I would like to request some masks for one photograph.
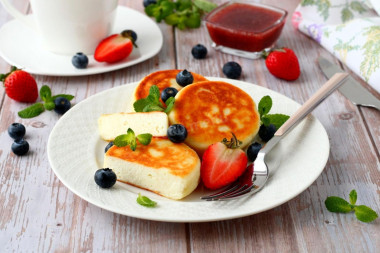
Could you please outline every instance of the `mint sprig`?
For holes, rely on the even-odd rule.
[[[155,207],[157,204],[157,202],[153,201],[147,197],[142,195],[139,193],[136,202],[137,200],[137,203],[143,206],[148,207]]]
[[[258,111],[260,115],[260,120],[262,125],[268,126],[272,124],[278,129],[288,120],[290,116],[283,114],[269,114],[273,104],[272,99],[269,95],[262,97],[258,105]]]
[[[188,28],[199,28],[201,24],[201,18],[203,14],[211,11],[218,6],[216,4],[206,0],[179,0],[175,1],[171,0],[159,0],[154,4],[150,4],[145,8],[145,12],[148,16],[156,18],[156,22],[160,22],[163,20],[169,25],[175,26],[182,30]]]
[[[44,103],[36,103],[18,112],[18,115],[22,118],[31,118],[35,117],[39,115],[46,110],[50,111],[54,109],[55,107],[54,100],[58,97],[63,97],[70,101],[74,98],[74,96],[67,94],[60,94],[53,96],[52,95],[51,89],[47,85],[43,85],[40,89],[39,93],[40,97],[43,102]]]
[[[132,151],[135,151],[137,147],[137,144],[136,139],[143,145],[149,145],[151,141],[152,137],[152,135],[148,133],[140,134],[136,136],[135,135],[134,131],[130,128],[129,129],[128,127],[127,134],[123,134],[116,137],[114,141],[114,145],[116,145],[118,147],[122,147],[127,146],[129,145]]]
[[[175,97],[171,97],[166,100],[166,108],[163,106],[160,100],[160,92],[158,86],[154,85],[152,85],[149,90],[149,95],[145,98],[140,99],[134,102],[133,107],[134,105],[134,110],[137,112],[145,112],[160,111],[164,111],[165,113],[169,113],[172,109],[174,105],[175,101]]]
[[[343,199],[339,197],[335,196],[331,196],[326,198],[325,203],[326,208],[331,212],[342,213],[348,213],[354,211],[357,218],[359,220],[363,222],[371,222],[376,219],[378,218],[378,214],[373,210],[369,207],[364,205],[355,205],[357,200],[357,194],[356,190],[352,190],[349,195],[349,199],[350,203]]]

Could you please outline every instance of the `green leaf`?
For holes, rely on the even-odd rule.
[[[51,93],[51,89],[46,85],[45,85],[41,87],[39,92],[40,94],[40,98],[44,101],[46,102],[47,101],[50,99],[52,94]]]
[[[114,145],[116,145],[118,147],[123,147],[129,145],[129,139],[127,134],[122,134],[124,135],[120,135],[116,137],[114,141]]]
[[[346,213],[353,211],[352,210],[352,206],[345,200],[339,197],[333,196],[329,197],[325,200],[325,205],[327,209],[331,212]]]
[[[143,112],[143,109],[148,105],[149,105],[150,102],[145,98],[141,99],[140,99],[136,101],[135,101],[133,105],[135,112]]]
[[[363,222],[371,222],[376,219],[378,218],[378,214],[375,211],[368,207],[364,205],[359,205],[361,206],[355,206],[354,208],[357,219]]]
[[[145,134],[141,134],[137,135],[137,139],[142,145],[146,145],[150,144],[152,138],[152,134],[146,133]]]
[[[69,94],[57,94],[59,95],[55,95],[52,97],[52,101],[53,100],[59,97],[62,97],[70,101],[74,98],[74,96]]]
[[[178,14],[174,13],[170,15],[165,18],[165,22],[169,25],[173,25],[174,26],[178,24],[179,19]]]
[[[268,125],[273,124],[278,130],[290,117],[290,116],[282,114],[267,114],[262,117],[262,119],[263,123],[267,126],[270,126]]]
[[[218,6],[217,5],[217,4],[210,2],[206,0],[194,0],[193,2],[195,6],[206,12],[210,12],[211,11]]]
[[[157,4],[152,4],[148,5],[145,9],[145,12],[148,16],[153,17],[154,17],[155,12],[156,14],[156,8],[157,10],[158,6]]]
[[[154,85],[152,85],[149,90],[148,100],[154,103],[158,104],[159,102],[160,96],[160,92],[158,86]]]
[[[41,103],[36,103],[18,112],[19,117],[24,118],[32,118],[37,116],[41,114],[45,109],[43,104]]]
[[[148,207],[155,207],[157,204],[157,202],[153,201],[147,197],[146,196],[142,196],[139,192],[139,194],[137,198],[137,203],[143,206]]]
[[[46,110],[50,111],[54,109],[55,107],[55,103],[51,101],[48,101],[44,103],[44,106]]]
[[[345,9],[342,9],[341,14],[341,18],[343,22],[344,23],[350,20],[354,17],[352,12],[347,8],[343,8]]]
[[[166,101],[165,103],[167,107],[166,108],[164,112],[168,114],[173,108],[174,107],[175,99],[174,97],[169,97]]]
[[[192,1],[190,0],[178,0],[175,2],[175,6],[176,10],[181,12],[182,11],[189,9],[191,9],[192,5]]]
[[[351,204],[354,205],[355,205],[355,204],[357,200],[357,194],[356,190],[352,190],[349,195],[350,201]]]
[[[185,21],[185,25],[189,28],[196,28],[200,27],[201,23],[201,21],[200,14],[198,12],[195,12],[193,13],[189,16],[188,17]]]
[[[161,111],[165,111],[164,110],[161,106],[153,104],[149,104],[145,106],[143,110],[143,112]]]
[[[350,3],[350,7],[351,9],[360,13],[362,13],[366,11],[366,10],[361,3],[357,1],[354,1]]]
[[[272,101],[271,97],[267,95],[262,98],[261,99],[258,106],[258,110],[261,118],[264,115],[268,114],[270,110],[272,107]]]

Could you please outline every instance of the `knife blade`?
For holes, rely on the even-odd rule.
[[[354,104],[364,106],[373,107],[380,110],[380,100],[368,90],[350,76],[349,76],[345,82],[339,87],[339,91]],[[318,63],[320,68],[324,74],[328,79],[332,77],[335,73],[342,72],[346,72],[337,65],[322,57],[318,57]]]

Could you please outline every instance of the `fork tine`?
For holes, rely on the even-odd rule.
[[[219,198],[215,199],[216,200],[226,200],[231,199],[237,197],[241,197],[246,194],[251,192],[253,188],[256,188],[254,187],[256,186],[252,185],[247,188],[241,191],[234,194],[228,194],[227,196],[223,196]]]
[[[242,185],[239,185],[241,186],[237,189],[231,192],[227,193],[226,194],[215,197],[208,199],[207,199],[208,201],[212,200],[210,201],[217,200],[223,198],[227,196],[239,194],[239,192],[243,191],[247,188],[250,187],[246,184]]]
[[[233,183],[223,190],[217,193],[206,196],[202,196],[201,199],[206,200],[221,196],[222,196],[231,192],[235,191],[239,186],[238,182],[237,181]]]

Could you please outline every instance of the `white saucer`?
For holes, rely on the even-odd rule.
[[[10,64],[23,69],[30,73],[43,75],[60,76],[78,76],[95,74],[107,72],[123,68],[134,65],[150,58],[157,54],[161,49],[163,42],[163,36],[157,24],[144,14],[126,7],[118,6],[115,24],[112,33],[119,33],[126,29],[132,29],[137,33],[138,37],[136,43],[139,47],[134,49],[131,55],[121,62],[110,64],[96,62],[91,54],[89,57],[89,66],[85,69],[77,69],[72,65],[71,60],[72,56],[59,55],[44,50],[41,46],[40,40],[36,33],[17,20],[10,21],[0,28],[0,56]],[[26,18],[33,19],[32,14]]]

